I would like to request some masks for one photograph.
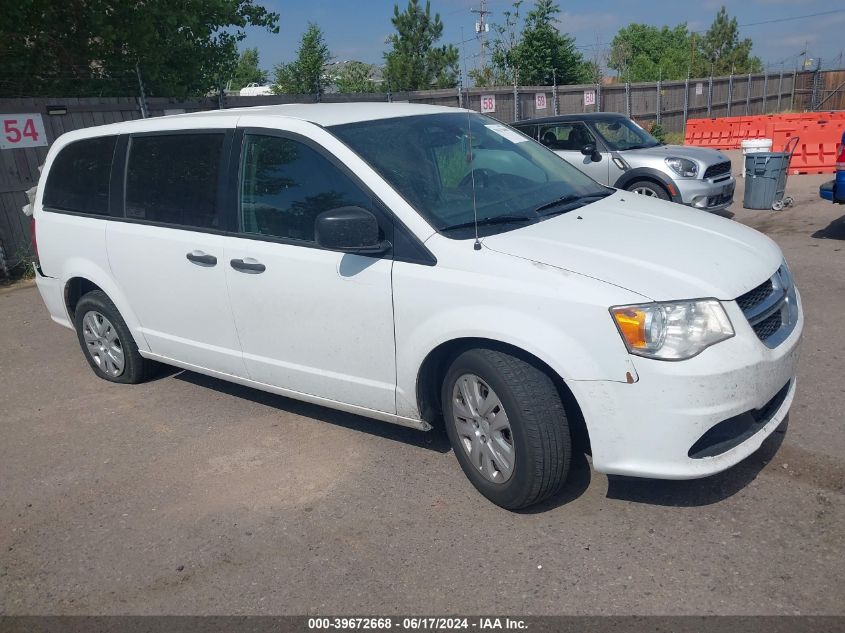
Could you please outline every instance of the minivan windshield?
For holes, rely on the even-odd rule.
[[[477,215],[480,236],[509,230],[578,208],[611,194],[613,190],[600,185],[536,142],[507,126],[485,116],[462,112],[365,121],[329,127],[330,131],[366,161],[440,232],[457,239],[469,237],[473,234]]]
[[[615,117],[610,119],[593,121],[594,126],[611,150],[620,151],[650,148],[660,145],[660,142],[632,120],[625,118]]]

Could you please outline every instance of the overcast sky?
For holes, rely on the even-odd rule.
[[[672,26],[685,21],[692,30],[706,30],[721,5],[726,4],[730,16],[736,16],[741,26],[741,37],[751,37],[754,42],[753,52],[775,71],[783,62],[788,69],[799,63],[806,44],[809,57],[821,57],[824,67],[837,66],[845,48],[845,5],[827,0],[746,0],[742,1],[700,0],[657,0],[652,2],[576,0],[558,2],[562,9],[561,29],[575,36],[577,45],[587,58],[592,58],[596,48],[605,51],[618,29],[633,22]],[[300,35],[310,20],[323,28],[332,55],[338,60],[356,59],[371,63],[381,63],[385,37],[393,31],[390,20],[395,2],[388,0],[258,0],[264,5],[280,14],[280,33],[276,36],[259,29],[249,29],[242,47],[259,47],[262,68],[269,69],[281,61],[289,61],[294,57]],[[439,12],[445,25],[443,41],[459,45],[463,26],[468,67],[472,69],[478,58],[479,42],[473,38],[475,17],[469,10],[479,6],[478,0],[431,0],[432,12]],[[488,0],[487,7],[494,12],[488,19],[495,23],[503,21],[502,12],[510,7],[510,0]],[[795,19],[801,16],[823,12],[827,15]],[[400,0],[400,8],[407,6],[407,0]],[[522,9],[534,3],[526,0]]]

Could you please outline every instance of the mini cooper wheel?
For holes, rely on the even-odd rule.
[[[471,349],[460,354],[452,363],[446,374],[442,388],[443,413],[450,442],[463,471],[477,489],[492,502],[507,509],[519,509],[541,501],[558,491],[566,480],[571,454],[571,441],[566,415],[555,385],[548,375],[532,364],[503,352],[486,349]]]
[[[78,302],[74,315],[74,320],[79,342],[87,361],[97,376],[112,382],[133,384],[141,382],[151,376],[157,367],[157,363],[143,358],[139,353],[136,345],[120,313],[105,293],[98,290],[85,294]]]
[[[663,186],[651,181],[637,181],[628,186],[627,190],[637,194],[649,197],[654,197],[665,200],[669,200],[671,199],[667,190]]]

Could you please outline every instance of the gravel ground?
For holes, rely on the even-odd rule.
[[[85,363],[73,333],[51,323],[34,287],[0,290],[0,614],[406,614],[410,613],[619,614],[845,614],[845,503],[845,415],[845,208],[818,200],[817,185],[831,176],[790,176],[788,190],[797,206],[779,213],[743,211],[741,181],[733,218],[770,234],[784,249],[803,296],[807,322],[798,390],[788,424],[745,462],[721,475],[698,481],[666,482],[610,477],[591,472],[584,456],[576,458],[569,485],[560,496],[528,513],[508,513],[486,502],[465,480],[442,433],[424,434],[250,390],[188,372],[172,371],[143,386],[118,386],[96,379]]]

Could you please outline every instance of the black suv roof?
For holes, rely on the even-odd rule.
[[[624,119],[628,118],[624,114],[607,112],[591,112],[587,113],[568,114],[539,118],[515,122],[510,125],[515,126],[538,124],[544,124],[560,122],[577,121],[588,121],[603,120]]]

